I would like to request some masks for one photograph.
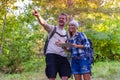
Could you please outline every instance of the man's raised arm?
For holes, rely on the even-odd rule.
[[[36,16],[39,22],[44,28],[47,32],[50,32],[51,30],[51,28],[49,24],[39,15],[38,11],[34,9],[32,13],[35,17]]]

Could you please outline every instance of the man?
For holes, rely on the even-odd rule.
[[[58,21],[58,26],[57,24],[55,33],[49,41],[48,46],[46,52],[46,76],[47,76],[49,80],[55,80],[56,78],[57,73],[59,73],[59,77],[60,76],[62,80],[68,80],[69,76],[70,78],[71,72],[70,65],[67,59],[67,55],[64,50],[64,49],[56,45],[56,42],[60,40],[60,41],[65,42],[67,39],[66,32],[64,28],[65,25],[67,21],[67,15],[65,13],[61,13],[59,16]],[[33,13],[34,16],[36,16],[39,22],[44,28],[48,33],[48,35],[50,35],[54,29],[56,27],[51,25],[50,25],[40,16],[36,10],[34,10]]]

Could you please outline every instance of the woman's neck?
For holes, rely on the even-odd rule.
[[[76,32],[70,32],[70,36],[71,38],[75,36]]]

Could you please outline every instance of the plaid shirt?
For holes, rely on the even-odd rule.
[[[74,37],[69,39],[68,42],[72,44],[83,45],[84,47],[84,49],[71,47],[69,48],[71,52],[71,57],[76,57],[80,56],[85,55],[85,49],[89,48],[90,46],[89,42],[85,34],[81,32],[77,32]]]

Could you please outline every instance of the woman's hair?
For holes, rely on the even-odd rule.
[[[70,37],[74,36],[73,35],[73,33],[71,32],[69,32]]]

